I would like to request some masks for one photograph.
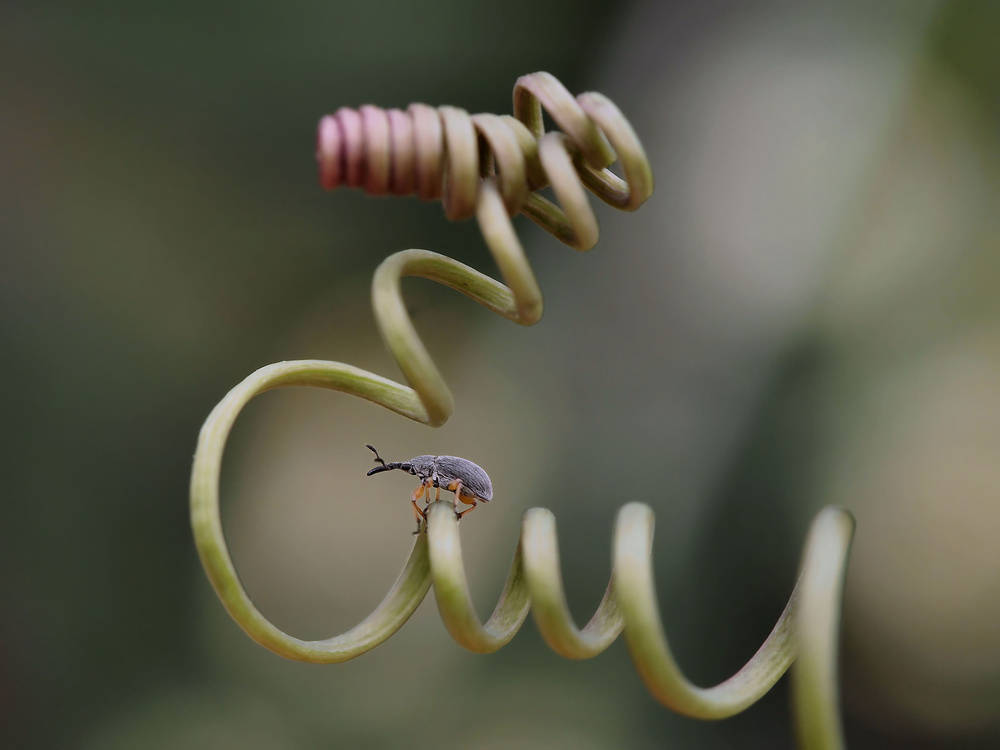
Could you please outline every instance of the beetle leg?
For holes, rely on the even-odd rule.
[[[417,525],[417,528],[413,535],[420,534],[421,524],[421,520],[423,520],[426,527],[426,517],[425,512],[421,511],[415,500],[411,500],[414,512]]]
[[[428,504],[432,501],[430,500],[431,494],[431,489],[433,486],[432,480],[428,479],[424,479],[419,487],[414,491],[413,498],[415,500],[420,499],[426,491],[426,498],[425,502]]]
[[[463,511],[459,512],[456,511],[457,518],[460,519],[466,514],[475,508],[478,504],[477,500],[473,499],[472,505]]]
[[[458,508],[459,500],[459,496],[462,489],[462,481],[455,479],[447,487],[447,489],[454,492],[453,501],[453,508],[457,518],[461,518],[464,512],[459,512]]]
[[[419,534],[421,526],[421,520],[424,520],[424,526],[426,527],[426,513],[420,509],[416,501],[424,495],[425,486],[422,483],[414,492],[411,501],[414,511],[417,524],[417,529],[413,534]]]

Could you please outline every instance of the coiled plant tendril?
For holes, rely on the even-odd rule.
[[[254,640],[282,657],[316,663],[343,662],[366,652],[394,634],[414,612],[432,585],[447,630],[461,646],[478,653],[496,652],[514,636],[530,610],[548,646],[569,659],[585,659],[599,654],[623,631],[638,672],[654,697],[671,709],[695,718],[720,719],[739,713],[762,697],[796,660],[793,691],[800,741],[804,747],[842,747],[836,676],[837,638],[843,577],[855,522],[846,510],[826,508],[814,520],[806,542],[799,580],[770,635],[750,661],[731,678],[709,689],[693,686],[676,665],[662,627],[651,567],[653,516],[650,507],[632,502],[620,509],[614,529],[612,579],[594,617],[579,630],[568,611],[561,577],[554,515],[544,508],[529,509],[501,599],[485,625],[474,612],[463,567],[457,522],[448,502],[432,504],[427,534],[419,534],[403,571],[381,604],[361,623],[342,635],[318,641],[303,641],[280,630],[258,611],[240,582],[224,539],[219,508],[219,479],[224,445],[238,413],[255,395],[279,387],[308,386],[332,389],[358,396],[430,427],[443,424],[454,410],[452,395],[409,319],[400,292],[400,279],[408,275],[431,279],[464,294],[490,310],[525,326],[540,320],[543,298],[510,219],[521,212],[565,243],[579,250],[591,249],[598,239],[598,226],[583,187],[618,209],[634,211],[651,195],[653,182],[648,160],[632,128],[611,100],[591,92],[574,98],[551,74],[537,73],[519,78],[514,89],[514,116],[472,115],[458,108],[412,104],[405,112],[366,106],[322,118],[317,139],[321,182],[325,188],[360,187],[372,195],[395,194],[442,200],[449,219],[476,217],[505,284],[448,257],[424,250],[407,250],[388,256],[375,273],[371,295],[380,332],[410,386],[342,363],[316,360],[281,362],[262,367],[230,391],[210,414],[200,433],[192,474],[191,518],[198,551],[209,579],[229,613]],[[542,108],[562,131],[543,132]],[[536,192],[550,186],[559,206]],[[625,179],[607,169],[616,159]]]

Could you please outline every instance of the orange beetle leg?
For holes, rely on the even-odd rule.
[[[462,494],[463,486],[460,480],[454,480],[448,485],[447,489],[455,493],[453,501],[456,517],[460,519],[467,513],[476,507],[478,503],[476,498]],[[461,512],[458,511],[458,505],[459,501],[467,505],[472,506]]]
[[[453,507],[457,517],[459,515],[458,508],[458,497],[462,485],[460,480],[452,480],[445,489],[455,492],[453,499]]]
[[[474,498],[470,498],[462,497],[461,499],[464,504],[470,504],[470,507],[461,512],[457,512],[457,517],[460,519],[466,514],[472,510],[478,505],[478,501]]]
[[[414,512],[417,525],[417,528],[414,534],[419,534],[421,527],[421,520],[423,520],[426,527],[426,517],[425,513],[421,510],[417,504],[416,500],[411,500]]]
[[[414,511],[417,524],[417,530],[413,533],[417,535],[420,531],[422,519],[426,528],[426,515],[424,511],[419,508],[417,502],[424,494],[425,487],[422,483],[414,492],[411,501]],[[430,493],[428,491],[428,499]]]

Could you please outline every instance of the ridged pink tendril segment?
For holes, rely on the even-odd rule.
[[[425,200],[443,199],[447,218],[460,221],[475,214],[479,181],[495,175],[509,216],[523,211],[565,242],[586,250],[596,242],[596,221],[579,188],[581,181],[599,197],[621,209],[635,210],[652,192],[652,176],[644,157],[625,163],[626,181],[606,169],[617,155],[642,153],[637,139],[615,105],[599,94],[587,93],[574,98],[557,79],[543,72],[519,78],[514,91],[515,115],[471,114],[458,107],[411,104],[405,111],[365,105],[357,109],[344,107],[321,119],[316,137],[321,186],[331,190],[341,186],[363,189],[368,195],[416,195]],[[532,193],[551,184],[564,209],[571,202],[570,219],[555,205]],[[543,107],[563,132],[543,134],[541,114]],[[566,225],[582,223],[586,241],[575,241],[576,233]]]

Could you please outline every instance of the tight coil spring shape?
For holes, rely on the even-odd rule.
[[[510,320],[529,326],[541,318],[543,298],[510,219],[521,212],[571,247],[585,251],[598,242],[597,222],[583,187],[619,210],[634,211],[651,195],[654,180],[644,151],[629,123],[610,99],[593,92],[573,97],[556,78],[544,72],[520,77],[514,88],[514,116],[473,115],[454,107],[413,104],[405,111],[365,107],[341,110],[320,120],[317,155],[322,186],[363,188],[370,195],[411,195],[442,202],[449,219],[476,217],[505,285],[451,258],[421,249],[398,252],[383,260],[373,279],[373,307],[381,334],[410,387],[347,364],[317,360],[279,362],[257,370],[229,392],[211,413],[200,432],[191,481],[191,518],[198,551],[209,580],[229,613],[252,639],[284,658],[316,663],[344,662],[372,649],[395,633],[416,609],[433,584],[442,619],[455,641],[471,651],[490,654],[509,642],[530,611],[547,644],[567,659],[587,659],[604,651],[623,630],[636,667],[652,695],[668,708],[694,718],[719,719],[737,714],[759,700],[796,660],[792,691],[800,743],[804,747],[842,747],[836,663],[842,585],[855,522],[847,511],[827,507],[816,516],[805,544],[799,579],[772,632],[749,662],[731,678],[709,689],[690,684],[675,662],[663,630],[652,573],[653,513],[645,504],[629,503],[619,511],[614,532],[611,580],[597,612],[584,628],[577,628],[569,612],[562,583],[554,515],[541,507],[527,511],[507,583],[493,614],[484,625],[473,609],[464,569],[457,523],[449,502],[434,503],[429,510],[428,534],[419,534],[399,578],[378,608],[352,630],[326,640],[304,641],[283,632],[258,611],[239,580],[223,534],[219,506],[221,460],[230,430],[242,408],[256,395],[278,387],[309,386],[343,391],[430,426],[441,426],[453,412],[453,397],[408,317],[400,291],[400,279],[415,275],[446,285]],[[560,130],[543,132],[543,109]],[[537,193],[544,187],[552,187],[558,206]],[[617,160],[623,179],[608,169]]]

